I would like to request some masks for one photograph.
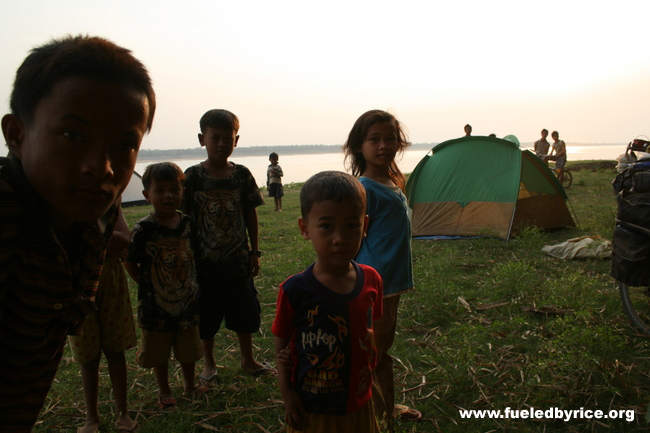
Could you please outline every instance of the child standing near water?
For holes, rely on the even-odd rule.
[[[281,178],[283,175],[282,169],[278,163],[279,158],[278,153],[272,152],[269,157],[270,164],[267,170],[267,186],[270,197],[274,197],[275,205],[275,211],[281,211],[282,207],[283,187]]]
[[[402,153],[410,144],[400,124],[394,116],[382,110],[372,110],[363,114],[355,123],[344,146],[345,156],[354,176],[359,176],[367,196],[368,231],[355,260],[359,263],[371,266],[377,270],[383,279],[383,317],[374,324],[378,357],[373,382],[373,401],[378,416],[386,421],[391,430],[394,416],[406,420],[417,420],[422,417],[418,410],[394,404],[393,359],[389,353],[395,337],[398,307],[401,294],[413,288],[411,248],[411,227],[406,198],[404,194],[405,180],[395,161],[395,156]]]

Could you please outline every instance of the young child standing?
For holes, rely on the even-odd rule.
[[[228,160],[238,142],[239,119],[228,110],[214,109],[205,113],[200,120],[199,144],[206,149],[208,157],[204,162],[186,169],[186,192],[183,204],[184,211],[194,217],[198,227],[199,242],[197,264],[200,288],[200,335],[204,357],[204,368],[199,377],[206,385],[216,381],[216,363],[213,352],[215,336],[224,318],[227,328],[237,333],[240,350],[242,370],[251,374],[258,375],[275,371],[269,364],[259,362],[253,357],[252,334],[258,331],[261,323],[261,311],[253,279],[259,273],[260,261],[258,218],[256,207],[264,203],[255,179],[246,167]]]
[[[134,225],[128,258],[124,265],[133,279],[138,282],[138,322],[142,329],[141,341],[136,360],[140,367],[153,368],[159,388],[158,404],[161,410],[176,407],[176,401],[172,394],[168,379],[168,365],[172,347],[176,359],[180,362],[184,384],[184,397],[204,394],[208,389],[194,384],[195,364],[202,356],[199,337],[198,287],[194,255],[196,234],[192,218],[177,211],[182,201],[184,173],[176,164],[165,162],[149,165],[142,176],[145,199],[153,205],[153,212]]]
[[[127,369],[124,351],[136,346],[137,342],[128,286],[122,262],[127,256],[131,235],[120,208],[119,219],[107,247],[106,257],[97,291],[96,302],[98,309],[85,320],[81,336],[69,336],[69,344],[75,360],[81,364],[81,372],[86,408],[86,420],[84,425],[78,429],[76,433],[95,433],[99,431],[100,417],[98,408],[99,368],[102,350],[106,358],[114,396],[117,420],[116,425],[120,432],[133,432],[137,426],[137,422],[130,417],[127,407]]]
[[[402,419],[421,419],[419,411],[394,403],[393,360],[389,352],[394,341],[400,295],[413,288],[411,248],[411,227],[406,199],[404,194],[405,178],[395,162],[396,155],[401,154],[409,144],[401,125],[392,114],[380,110],[372,110],[363,114],[355,123],[344,146],[345,156],[351,167],[353,175],[359,176],[367,194],[368,233],[356,258],[357,262],[369,265],[376,269],[382,277],[384,285],[383,318],[374,324],[378,355],[373,385],[373,401],[378,414],[392,428],[393,417],[398,416]]]
[[[298,222],[303,239],[310,239],[318,260],[301,273],[290,277],[280,285],[277,302],[276,316],[272,326],[275,337],[275,349],[278,356],[289,345],[293,366],[287,367],[281,362],[278,369],[279,383],[285,405],[285,420],[288,425],[287,431],[354,433],[367,433],[379,431],[371,399],[372,389],[372,372],[375,366],[376,352],[372,323],[382,316],[382,283],[379,274],[368,266],[357,264],[353,260],[365,235],[368,222],[364,188],[354,177],[342,172],[322,172],[313,176],[302,186],[300,197],[302,218]]]
[[[282,211],[282,206],[283,188],[281,179],[283,175],[282,169],[278,163],[279,157],[276,152],[272,152],[269,157],[270,164],[267,170],[267,186],[270,197],[274,197],[275,207],[274,211]]]
[[[10,100],[11,113],[2,117],[2,129],[9,151],[8,157],[0,159],[0,364],[0,428],[4,433],[30,431],[36,421],[59,365],[67,335],[77,333],[82,322],[94,308],[93,304],[107,244],[118,216],[116,202],[131,178],[142,139],[151,127],[155,110],[155,96],[147,70],[128,50],[99,37],[75,36],[51,41],[32,50],[17,71]]]

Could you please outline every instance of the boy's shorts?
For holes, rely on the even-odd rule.
[[[555,168],[558,169],[563,169],[565,166],[567,159],[566,157],[561,157],[557,159],[555,163]]]
[[[157,367],[169,361],[173,346],[175,359],[182,363],[192,363],[202,359],[202,348],[199,339],[199,326],[195,326],[184,330],[176,332],[168,332],[150,331],[142,329],[141,339],[136,358],[136,362],[140,367],[147,368]]]
[[[376,417],[373,405],[370,399],[366,404],[357,411],[349,414],[337,416],[338,415],[329,415],[308,413],[306,417],[309,424],[305,430],[298,431],[293,429],[287,425],[287,433],[319,433],[342,432],[367,433],[379,433],[380,429]]]
[[[261,321],[261,310],[252,276],[247,276],[224,278],[211,272],[199,272],[200,286],[199,304],[200,318],[200,339],[211,339],[218,331],[224,318],[226,328],[234,332],[251,334],[256,332],[260,329]]]
[[[274,197],[279,198],[283,197],[284,193],[283,192],[283,185],[280,183],[270,183],[268,189],[269,193],[269,197]]]

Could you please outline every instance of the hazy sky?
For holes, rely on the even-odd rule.
[[[639,135],[650,136],[650,25],[650,0],[588,1],[565,0],[536,2],[522,0],[430,1],[266,1],[66,0],[2,0],[3,22],[0,26],[0,98],[5,113],[15,71],[29,50],[51,38],[80,33],[102,36],[130,49],[150,70],[159,102],[152,132],[143,143],[143,149],[197,147],[198,119],[210,108],[227,108],[240,116],[240,146],[315,144],[342,144],[357,116],[375,107],[393,112],[405,125],[413,143],[439,142],[462,135],[464,124],[471,123],[476,135],[515,135],[523,142],[536,141],[542,128],[556,129],[567,143],[626,143]]]

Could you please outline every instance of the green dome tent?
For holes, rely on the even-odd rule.
[[[576,226],[566,205],[567,196],[554,175],[542,161],[530,151],[521,149],[517,144],[509,140],[479,136],[471,136],[447,141],[436,146],[418,164],[411,175],[406,186],[406,192],[412,212],[412,236],[494,236],[506,239],[527,226],[546,228]]]

